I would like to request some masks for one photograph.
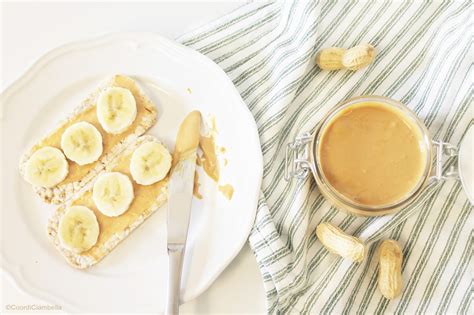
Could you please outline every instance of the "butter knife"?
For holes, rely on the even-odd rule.
[[[169,260],[168,295],[166,309],[166,314],[179,314],[180,291],[181,277],[188,230],[191,213],[191,209],[196,162],[196,152],[199,139],[201,115],[197,110],[189,114],[183,122],[178,133],[174,159],[175,159],[175,164],[171,172],[168,188],[167,238],[167,248]]]

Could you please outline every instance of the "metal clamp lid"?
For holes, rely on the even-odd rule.
[[[311,168],[311,165],[309,159],[309,145],[312,139],[311,133],[305,133],[300,136],[296,137],[293,142],[288,143],[287,146],[285,156],[285,180],[288,181],[293,178],[302,179],[306,178]]]
[[[447,172],[443,173],[443,168],[445,161],[446,163],[445,157],[450,158],[458,156],[458,148],[455,146],[449,143],[441,141],[437,141],[433,140],[432,142],[435,149],[435,153],[436,161],[434,167],[434,175],[430,179],[440,180],[453,179],[459,179],[459,174],[455,166],[451,165]]]

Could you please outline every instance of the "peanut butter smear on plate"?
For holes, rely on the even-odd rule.
[[[204,155],[201,158],[201,162],[204,170],[208,175],[211,178],[216,182],[218,182],[220,177],[220,173],[219,164],[217,157],[216,148],[214,137],[210,136],[207,137],[201,136],[200,140],[199,145]]]
[[[233,187],[229,184],[228,184],[217,187],[221,193],[222,192],[225,197],[229,200],[231,200],[233,196],[234,191]]]
[[[196,170],[195,172],[194,181],[193,191],[193,195],[198,199],[202,200],[203,198],[203,197],[199,191],[200,184],[199,181],[199,174]]]
[[[208,176],[217,184],[219,183],[221,170],[218,157],[218,154],[224,154],[227,150],[223,147],[217,147],[215,137],[217,133],[215,118],[210,119],[210,131],[205,135],[200,135],[202,118],[200,111],[192,111],[185,118],[179,128],[176,142],[175,151],[173,155],[173,166],[175,166],[179,160],[183,160],[191,156],[199,147],[203,154],[196,156],[196,166],[201,167]],[[218,186],[218,190],[229,200],[231,200],[235,189],[229,184]],[[193,194],[198,199],[203,199],[203,195],[199,191],[200,185],[198,172],[196,171],[194,179],[194,185]],[[227,159],[224,159],[224,167],[227,163]]]

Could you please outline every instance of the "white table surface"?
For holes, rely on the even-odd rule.
[[[1,4],[0,18],[1,38],[0,42],[1,62],[0,82],[2,91],[16,79],[43,54],[56,47],[65,43],[112,32],[125,31],[153,31],[173,39],[181,34],[194,29],[231,11],[246,3],[247,1],[228,1],[166,1],[139,3],[106,3],[84,2],[68,4],[63,2],[43,3],[16,3],[10,2]],[[241,252],[210,288],[198,298],[181,306],[181,312],[189,314],[222,314],[229,313],[240,314],[265,313],[265,297],[261,277],[254,256],[247,244]],[[22,305],[32,304],[43,305],[47,303],[21,291],[2,273],[0,277],[1,289],[0,313],[6,312],[5,306],[9,304]]]

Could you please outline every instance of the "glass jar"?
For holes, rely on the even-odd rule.
[[[453,167],[443,174],[443,161],[446,156],[457,156],[457,148],[449,143],[433,140],[423,122],[417,117],[415,113],[400,102],[381,96],[360,96],[344,101],[330,110],[316,127],[313,134],[303,134],[287,145],[285,161],[285,179],[298,178],[305,178],[309,173],[313,174],[321,194],[339,208],[347,211],[352,214],[360,216],[379,216],[393,213],[411,203],[421,193],[428,183],[449,178],[458,178],[457,172]],[[425,161],[422,174],[414,188],[409,191],[404,197],[392,203],[383,205],[366,205],[358,203],[339,192],[330,184],[322,170],[320,151],[321,140],[325,130],[339,113],[351,106],[366,102],[376,102],[393,108],[416,128],[420,137],[419,142],[425,154]]]

